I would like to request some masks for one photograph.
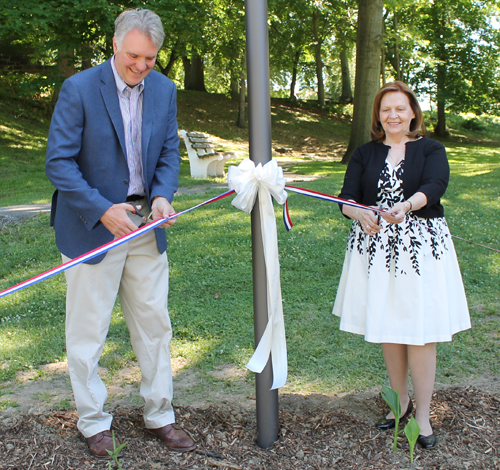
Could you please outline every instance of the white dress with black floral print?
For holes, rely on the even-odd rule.
[[[392,343],[418,345],[435,342],[451,341],[452,335],[460,331],[470,328],[470,318],[461,275],[454,247],[445,218],[421,219],[410,213],[401,224],[390,224],[381,219],[382,230],[371,238],[363,232],[359,221],[354,221],[349,235],[343,269],[332,313],[341,317],[340,330],[363,335],[367,341],[377,343]],[[404,199],[402,187],[404,160],[394,169],[388,161],[381,174],[378,186],[377,206],[387,208]]]

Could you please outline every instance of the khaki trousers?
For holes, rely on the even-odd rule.
[[[130,333],[130,339],[142,373],[140,393],[145,402],[144,411],[145,428],[158,428],[174,422],[175,418],[171,403],[173,391],[169,344],[172,336],[171,324],[168,312],[168,281],[169,273],[167,255],[158,253],[154,231],[150,231],[109,251],[103,261],[95,265],[81,264],[66,270],[67,289],[66,310],[66,343],[69,371],[79,419],[78,428],[86,438],[111,428],[112,416],[103,409],[108,396],[106,387],[98,374],[98,363],[104,347],[116,298],[119,294],[124,317]],[[144,201],[138,201],[146,211]],[[70,260],[63,255],[63,262]]]

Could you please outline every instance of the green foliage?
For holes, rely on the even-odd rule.
[[[500,94],[500,88],[498,84],[499,60],[500,51],[498,47],[500,39],[499,30],[491,23],[491,18],[498,10],[498,6],[489,1],[463,0],[440,1],[439,6],[426,2],[418,2],[418,6],[412,9],[411,16],[417,26],[421,41],[417,47],[417,53],[428,59],[421,61],[413,71],[411,81],[416,89],[435,96],[438,101],[446,102],[448,108],[455,112],[473,112],[477,114],[497,111]]]
[[[116,443],[116,441],[114,431],[112,431],[113,449],[113,451],[108,450],[106,449],[111,458],[114,462],[116,466],[116,470],[122,470],[122,467],[118,459],[119,454],[122,449],[127,445],[125,442],[120,445],[117,448]],[[108,461],[108,470],[112,470],[112,463]]]
[[[404,428],[404,432],[408,440],[410,447],[410,460],[413,464],[414,449],[420,433],[420,427],[413,416],[411,418]]]
[[[68,65],[77,64],[76,71],[81,67],[82,60],[99,60],[110,55],[114,19],[120,9],[126,6],[132,6],[134,2],[124,2],[120,6],[107,0],[24,0],[22,2],[10,2],[6,0],[0,0],[0,5],[4,22],[0,35],[0,39],[14,55],[21,53],[32,63],[51,66],[46,80],[52,80],[53,85],[64,72],[54,66],[60,65],[63,60],[69,61]]]
[[[15,73],[13,87],[14,93],[39,95],[52,92],[59,87],[64,73],[73,73],[110,57],[114,18],[126,8],[146,7],[156,11],[162,19],[167,34],[158,61],[158,69],[167,74],[182,88],[184,81],[184,68],[194,56],[201,56],[204,62],[206,88],[211,92],[229,94],[245,67],[245,9],[243,0],[152,0],[146,4],[137,0],[124,0],[117,2],[109,0],[24,0],[20,2],[0,0],[2,24],[0,35],[2,55],[22,57],[24,63],[48,67],[43,72]],[[491,18],[498,15],[498,2],[471,0],[427,1],[385,0],[385,51],[387,79],[396,78],[397,70],[401,69],[401,78],[409,82],[420,93],[444,100],[453,112],[498,113],[500,100],[499,73],[499,32]],[[271,80],[273,97],[292,97],[290,88],[295,76],[296,83],[293,91],[302,99],[316,98],[320,66],[326,87],[326,96],[335,102],[342,93],[340,51],[348,51],[354,79],[353,51],[356,39],[358,3],[353,0],[268,0],[268,11]],[[320,47],[320,56],[314,56],[317,43]],[[313,25],[313,19],[317,20],[317,29]]]
[[[270,43],[270,61],[272,78],[276,85],[272,96],[288,97],[293,98],[289,89],[291,80],[295,72],[297,76],[298,82],[294,93],[303,98],[317,87],[317,64],[315,60],[315,44],[320,42],[322,64],[326,81],[330,87],[330,94],[335,101],[340,96],[339,89],[340,65],[338,59],[339,47],[351,48],[355,42],[355,25],[352,19],[355,8],[352,1],[334,1],[324,2],[296,0],[292,1],[276,0],[269,3],[270,15],[269,27]],[[313,25],[313,18],[315,14],[318,19],[316,37]]]
[[[399,396],[399,388],[397,392],[393,390],[385,385],[383,385],[382,388],[381,395],[384,400],[388,405],[390,409],[394,415],[395,423],[393,443],[393,451],[396,452],[397,448],[397,438],[400,433],[399,428],[399,423],[401,416],[401,406]]]
[[[393,413],[395,418],[395,424],[393,442],[393,452],[397,452],[397,438],[403,431],[407,438],[410,446],[410,457],[412,464],[413,462],[414,449],[420,433],[420,428],[413,415],[402,432],[398,429],[402,411],[399,396],[399,389],[397,392],[393,390],[385,385],[382,386],[381,396],[388,405],[390,409]]]
[[[473,117],[473,118],[465,120],[462,124],[462,127],[467,130],[470,130],[479,131],[487,129],[477,117]]]
[[[13,95],[22,100],[30,100],[36,102],[40,102],[42,98],[50,96],[56,84],[62,84],[61,80],[41,74],[21,74],[13,72],[6,72],[3,76],[3,89],[11,91],[11,96]]]
[[[470,113],[463,113],[455,114],[446,112],[446,120],[447,126],[452,136],[451,140],[462,141],[480,141],[486,144],[498,145],[500,143],[499,139],[500,131],[500,118],[496,116],[487,114],[477,115]],[[424,116],[428,131],[432,128],[438,120],[434,112],[425,111]]]

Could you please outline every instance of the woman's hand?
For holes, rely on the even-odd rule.
[[[357,209],[357,218],[359,221],[364,232],[365,233],[370,236],[376,235],[381,229],[382,227],[379,223],[378,213],[363,209]]]
[[[382,227],[378,223],[379,219],[378,217],[378,213],[365,209],[362,209],[348,205],[344,205],[342,208],[342,213],[351,219],[359,221],[363,230],[366,234],[370,236],[374,235],[378,233]],[[370,206],[376,209],[379,209],[374,206]],[[354,202],[356,201],[350,200]]]
[[[387,212],[381,213],[381,217],[389,223],[394,223],[398,224],[404,221],[407,213],[411,207],[408,201],[404,201],[396,204],[390,209]]]

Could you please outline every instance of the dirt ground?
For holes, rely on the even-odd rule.
[[[439,440],[438,448],[430,451],[415,449],[415,462],[411,463],[407,439],[400,438],[397,453],[392,452],[392,432],[379,432],[372,424],[385,413],[386,407],[377,390],[337,395],[286,393],[286,386],[280,393],[280,432],[278,440],[270,449],[264,450],[256,446],[255,390],[246,378],[247,372],[229,366],[213,372],[214,379],[223,379],[231,383],[230,391],[224,391],[219,382],[205,383],[179,359],[173,359],[177,423],[192,434],[199,445],[196,451],[186,454],[175,454],[163,448],[161,442],[144,431],[138,388],[139,374],[137,367],[132,367],[111,378],[105,370],[101,371],[110,392],[107,409],[114,414],[113,429],[127,443],[119,463],[124,470],[169,469],[408,469],[500,469],[500,382],[495,376],[465,385],[437,386],[432,405],[433,424]],[[11,400],[19,405],[5,410],[0,414],[0,469],[32,470],[37,469],[77,470],[118,468],[115,464],[96,460],[89,453],[84,440],[76,428],[77,419],[65,363],[56,363],[20,376],[16,382],[1,385],[2,400]]]

